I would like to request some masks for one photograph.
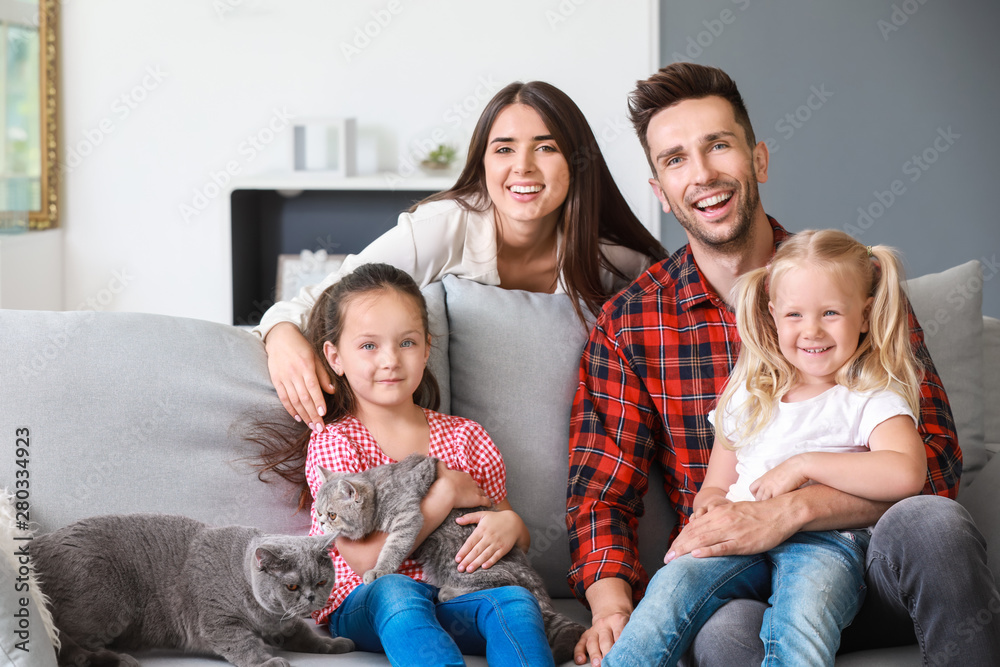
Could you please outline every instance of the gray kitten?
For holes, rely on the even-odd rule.
[[[286,658],[272,657],[267,645],[308,653],[340,653],[354,650],[350,639],[322,637],[311,630],[304,618],[325,604],[334,584],[334,568],[328,553],[330,537],[266,536],[256,529],[239,526],[216,528],[186,517],[154,514],[136,514],[88,518],[37,538],[31,543],[32,558],[61,636],[59,665],[139,665],[134,658],[109,649],[173,648],[219,655],[238,667],[290,667]]]
[[[363,574],[363,582],[370,583],[380,576],[396,572],[409,553],[424,523],[419,504],[436,479],[438,459],[413,453],[400,462],[377,466],[361,473],[337,473],[319,467],[320,478],[325,482],[317,495],[315,505],[319,521],[326,534],[359,540],[374,531],[387,532],[387,538],[374,567]],[[443,602],[468,592],[509,585],[517,585],[528,589],[538,600],[543,616],[547,638],[556,662],[561,663],[572,659],[574,648],[585,628],[554,610],[542,579],[531,566],[523,552],[516,545],[499,561],[487,569],[480,568],[471,573],[458,571],[454,558],[476,526],[456,524],[455,517],[484,508],[453,510],[444,521],[413,553],[412,557],[422,564],[427,581],[439,588],[438,599]]]

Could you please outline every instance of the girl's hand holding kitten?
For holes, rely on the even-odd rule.
[[[472,572],[481,567],[487,569],[510,551],[525,530],[525,524],[513,509],[503,509],[496,511],[481,511],[469,513],[457,518],[456,522],[463,525],[479,524],[463,545],[455,558],[460,572]]]

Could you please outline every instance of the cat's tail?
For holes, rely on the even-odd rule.
[[[556,665],[573,660],[575,646],[585,631],[585,627],[553,609],[551,602],[546,594],[546,600],[539,599],[547,639],[553,654]]]
[[[528,565],[525,557],[525,566],[520,569],[521,584],[531,592],[538,601],[542,614],[546,636],[556,664],[560,664],[573,660],[575,647],[586,628],[568,617],[556,611],[542,579],[533,568]]]
[[[25,529],[15,529],[16,521],[14,502],[14,495],[5,488],[0,488],[0,547],[5,555],[10,561],[12,571],[18,571],[19,567],[14,561],[15,554],[19,553],[18,548],[27,548],[30,554],[31,548],[31,541],[34,537],[32,531]],[[60,647],[59,631],[55,626],[49,606],[49,598],[42,592],[33,570],[28,575],[28,590],[40,620],[54,648],[58,651]]]

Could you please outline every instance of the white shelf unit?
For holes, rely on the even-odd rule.
[[[458,175],[457,171],[441,176],[428,176],[421,173],[405,176],[391,172],[361,176],[347,177],[336,176],[320,171],[294,171],[265,173],[233,179],[232,189],[269,190],[291,194],[307,190],[376,191],[384,190],[395,191],[443,191],[451,187]]]

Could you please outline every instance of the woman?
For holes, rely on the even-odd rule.
[[[334,389],[302,333],[310,308],[323,290],[365,262],[386,262],[409,272],[421,287],[448,274],[508,289],[569,294],[582,321],[585,309],[595,315],[606,300],[666,254],[659,242],[636,219],[614,182],[584,115],[566,94],[546,82],[514,83],[503,88],[487,105],[474,130],[465,167],[452,188],[425,199],[400,216],[398,224],[359,253],[347,257],[341,268],[321,283],[304,289],[291,301],[277,303],[266,312],[255,332],[265,340],[270,376],[284,407],[297,420],[321,427],[326,405],[321,391]]]

